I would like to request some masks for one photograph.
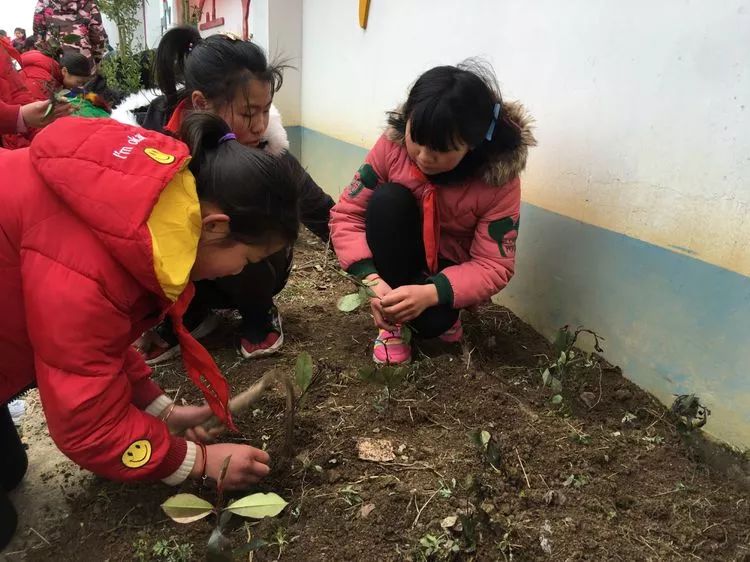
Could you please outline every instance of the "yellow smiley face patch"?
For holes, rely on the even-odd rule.
[[[143,439],[134,442],[126,449],[121,458],[123,464],[129,468],[139,468],[145,465],[150,460],[152,451],[150,441]]]
[[[158,150],[154,148],[149,148],[144,149],[145,154],[149,156],[153,160],[160,164],[168,165],[175,161],[175,155],[167,154]]]

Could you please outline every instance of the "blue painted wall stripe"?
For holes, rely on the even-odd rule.
[[[606,336],[605,357],[622,367],[625,375],[669,404],[673,394],[696,392],[713,412],[707,428],[713,434],[737,446],[750,447],[750,377],[747,373],[750,363],[750,278],[692,258],[528,204],[522,205],[522,224],[518,244],[516,277],[498,299],[550,338],[563,324],[584,325]],[[308,129],[296,127],[289,130],[298,141],[295,150],[315,180],[335,197],[347,185],[368,151]]]

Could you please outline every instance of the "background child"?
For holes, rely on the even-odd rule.
[[[328,220],[333,201],[312,179],[288,151],[288,141],[279,115],[272,107],[273,96],[282,84],[282,67],[269,64],[263,50],[255,44],[230,35],[220,34],[202,39],[197,29],[190,27],[178,27],[167,32],[161,40],[156,57],[157,79],[163,95],[152,101],[142,122],[144,127],[156,130],[176,131],[184,117],[196,109],[212,112],[226,121],[241,143],[264,151],[300,171],[304,178],[300,193],[300,217],[303,224],[325,242],[329,238]],[[198,283],[196,297],[186,315],[186,324],[198,338],[208,333],[216,326],[216,318],[209,313],[212,308],[236,308],[242,317],[238,350],[245,358],[267,355],[279,350],[284,340],[281,317],[272,298],[285,287],[292,264],[292,247],[288,246],[261,263],[248,265],[240,274]],[[180,352],[172,329],[168,322],[139,342],[151,364],[169,359]],[[178,83],[184,83],[184,88],[178,88]]]
[[[415,335],[425,338],[441,336],[446,341],[459,341],[462,335],[459,310],[485,301],[507,285],[514,272],[515,250],[520,208],[520,173],[525,167],[528,148],[536,143],[530,129],[531,121],[519,104],[503,102],[492,71],[476,61],[460,65],[436,67],[421,75],[412,88],[405,104],[389,114],[389,127],[376,144],[332,211],[331,228],[333,244],[342,266],[350,273],[378,282],[372,287],[378,298],[371,299],[372,314],[379,331],[372,356],[377,363],[403,363],[411,360],[411,348],[401,337],[401,325],[408,323],[415,328]]]
[[[242,444],[201,445],[177,436],[187,430],[191,439],[207,440],[205,431],[191,430],[215,413],[231,426],[227,405],[229,388],[210,356],[185,330],[181,318],[194,291],[191,281],[238,273],[247,263],[260,261],[296,240],[299,225],[297,199],[299,176],[283,162],[237,143],[224,122],[215,116],[197,113],[184,120],[180,135],[190,147],[166,136],[106,119],[63,119],[44,129],[34,140],[29,150],[0,151],[0,231],[0,263],[4,264],[0,285],[0,446],[0,551],[13,533],[17,516],[5,493],[21,481],[27,460],[4,405],[26,389],[37,385],[52,440],[71,460],[105,478],[124,481],[163,481],[173,486],[188,478],[217,477],[225,457],[233,456],[224,486],[243,489],[269,473],[267,453]],[[176,324],[188,374],[205,393],[209,406],[176,406],[152,380],[142,357],[131,346],[132,341],[167,312]]]
[[[12,42],[13,47],[20,52],[23,52],[25,49],[26,38],[27,40],[25,29],[18,27],[14,29],[14,38]]]
[[[65,53],[59,61],[39,50],[32,50],[21,54],[22,71],[26,79],[27,85],[36,99],[49,99],[50,95],[63,89],[72,90],[83,88],[92,78],[92,69],[89,60],[84,56],[78,53]]]

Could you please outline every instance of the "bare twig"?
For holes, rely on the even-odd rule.
[[[599,395],[597,401],[588,409],[591,410],[594,408],[600,403],[602,395],[602,371],[601,366],[597,361],[597,366],[599,370]]]
[[[415,527],[422,513],[427,506],[440,490],[438,489],[432,494],[422,507],[421,510],[415,500],[415,504],[417,509],[417,515],[414,520],[412,524],[411,529]]]
[[[524,475],[528,488],[531,489],[531,487],[529,479],[523,463],[517,448],[514,448],[515,452],[516,452],[519,463]]]
[[[37,531],[32,527],[30,527],[28,528],[32,531],[47,544],[47,545],[52,546],[50,542],[43,536]]]

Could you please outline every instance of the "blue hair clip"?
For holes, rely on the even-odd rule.
[[[496,103],[493,109],[493,118],[491,122],[485,137],[487,141],[491,141],[496,127],[496,124],[500,114],[501,107],[500,103]]]
[[[236,140],[237,136],[233,133],[227,133],[219,139],[219,144],[222,144],[230,140]]]

